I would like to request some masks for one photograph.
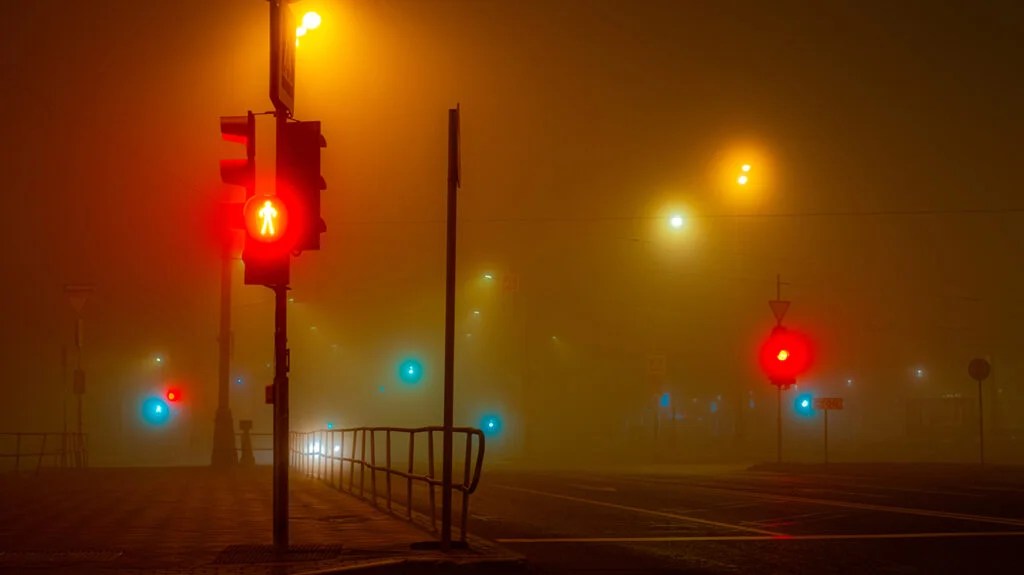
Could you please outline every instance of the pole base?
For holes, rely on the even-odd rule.
[[[224,408],[218,408],[216,412],[211,463],[212,467],[235,467],[238,462],[238,455],[235,449],[233,419],[230,409]]]

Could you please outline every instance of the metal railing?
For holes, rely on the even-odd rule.
[[[46,464],[55,467],[72,467],[83,468],[88,466],[87,435],[74,432],[0,432],[0,459],[7,461],[13,460],[13,473],[19,474],[23,471],[32,470],[35,475]],[[29,467],[23,468],[23,460],[27,466],[34,464],[34,470]]]
[[[235,450],[239,457],[240,462],[244,460],[246,446],[245,439],[247,435],[250,442],[249,446],[253,455],[266,453],[268,456],[259,457],[261,464],[267,464],[271,463],[271,457],[273,450],[273,433],[259,433],[243,432],[239,433],[235,433]]]
[[[323,480],[333,487],[368,501],[379,508],[378,498],[384,498],[387,512],[414,522],[414,484],[426,487],[430,527],[437,532],[437,503],[436,488],[443,486],[434,462],[441,458],[435,455],[435,434],[443,434],[443,426],[430,426],[421,428],[370,427],[290,433],[290,465],[304,474]],[[460,435],[464,437],[464,458],[462,462],[462,481],[453,480],[452,491],[461,493],[460,541],[465,542],[469,510],[469,498],[479,484],[483,461],[485,443],[482,431],[472,427],[455,427],[453,431],[453,447]],[[404,501],[397,501],[392,488],[393,475],[405,480]],[[402,456],[393,457],[393,452],[404,448],[407,454],[397,467],[392,465]],[[378,439],[383,438],[383,463],[378,463]],[[426,444],[426,458],[417,457],[416,446]],[[456,474],[457,450],[453,449],[453,479]],[[382,494],[378,493],[378,474],[383,474]],[[402,515],[395,511],[395,505],[406,508]]]

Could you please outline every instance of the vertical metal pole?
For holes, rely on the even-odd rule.
[[[67,373],[67,344],[62,345],[62,354],[61,358],[62,366],[62,372],[61,387],[63,402],[63,428],[61,458],[61,468],[67,468],[68,434],[67,409],[67,391],[66,387],[68,382]]]
[[[442,512],[441,549],[447,552],[451,547],[451,531],[452,509],[453,405],[454,382],[453,378],[454,340],[456,247],[457,193],[459,182],[459,167],[458,163],[459,149],[459,109],[449,109],[448,158],[446,271],[444,377],[443,435],[442,456]]]
[[[828,465],[828,418],[829,410],[825,408],[824,413],[824,463]]]
[[[230,360],[231,346],[231,301],[232,263],[230,251],[230,238],[226,233],[223,240],[221,270],[220,319],[218,342],[219,346],[218,371],[218,402],[216,410],[211,464],[216,467],[233,467],[239,460],[235,449],[233,421],[229,403]]]
[[[978,380],[979,418],[979,437],[980,441],[979,446],[979,456],[980,464],[984,465],[985,461],[984,452],[984,444],[983,405],[982,384],[982,380]]]
[[[274,349],[275,363],[274,394],[273,505],[273,532],[274,546],[279,549],[286,549],[288,545],[288,447],[289,429],[288,380],[287,321],[287,286],[274,286],[275,300],[275,326]]]
[[[76,350],[77,371],[82,370],[82,356],[81,341],[82,321],[80,315],[76,320],[75,342]],[[82,394],[83,393],[76,393],[77,401],[77,433],[81,436],[83,429]]]
[[[782,408],[781,395],[782,387],[781,385],[777,385],[777,441],[777,463],[782,464]]]

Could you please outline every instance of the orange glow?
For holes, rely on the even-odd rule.
[[[784,349],[779,351],[777,355],[777,359],[780,361],[786,361],[789,357],[789,352]]]

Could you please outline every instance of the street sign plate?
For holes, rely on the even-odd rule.
[[[976,358],[971,360],[968,367],[968,372],[971,378],[980,382],[988,378],[991,372],[991,365],[986,359],[980,358]]]
[[[648,376],[660,377],[666,375],[666,359],[664,355],[657,354],[659,355],[649,355],[647,358],[647,367],[646,371]]]
[[[774,316],[779,323],[781,323],[789,308],[791,302],[784,300],[772,300],[768,302]]]
[[[814,398],[814,409],[819,410],[843,410],[843,398],[837,398],[823,397],[823,398]]]
[[[270,99],[277,110],[282,110],[289,116],[293,115],[294,109],[295,79],[295,47],[296,39],[294,18],[290,7],[272,0],[271,24]]]

